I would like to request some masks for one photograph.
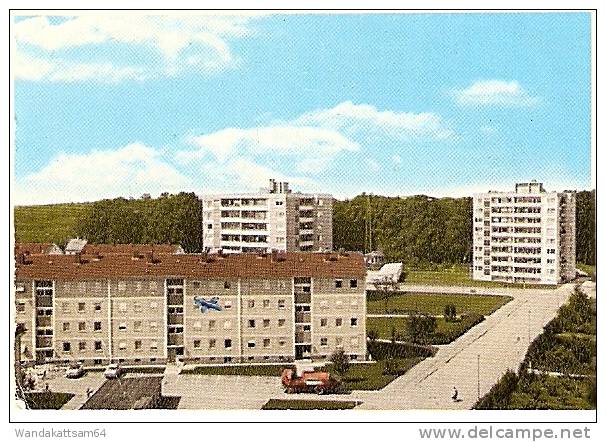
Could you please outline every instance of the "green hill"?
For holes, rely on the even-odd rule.
[[[77,226],[85,217],[91,205],[90,203],[72,203],[68,204],[57,204],[37,206],[16,206],[14,210],[15,232],[15,238],[17,242],[49,242],[64,245],[68,239],[77,236]]]

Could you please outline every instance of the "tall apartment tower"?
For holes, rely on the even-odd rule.
[[[491,192],[474,194],[473,201],[473,279],[477,280],[537,284],[557,284],[574,279],[576,272],[575,247],[575,216],[576,194],[570,190],[561,193],[545,191],[542,183],[533,181],[529,183],[517,183],[514,192]]]
[[[272,179],[269,186],[256,193],[206,195],[202,197],[203,203],[203,236],[204,247],[209,251],[221,250],[226,253],[267,253],[275,250],[290,251],[332,251],[332,215],[333,197],[329,194],[307,194],[291,191],[287,182],[277,182]]]

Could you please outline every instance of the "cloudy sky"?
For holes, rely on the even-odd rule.
[[[511,188],[516,180],[542,179],[548,189],[591,189],[590,104],[590,16],[586,14],[451,14],[257,15],[235,16],[195,15],[148,16],[120,13],[109,15],[15,17],[12,29],[15,41],[12,64],[15,81],[14,203],[21,204],[95,200],[100,198],[182,191],[211,192],[258,189],[271,177],[289,180],[296,190],[329,192],[342,199],[364,192],[392,195],[467,195],[475,191]]]

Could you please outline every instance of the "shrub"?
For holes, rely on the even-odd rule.
[[[342,375],[347,372],[350,366],[349,358],[345,353],[343,349],[338,349],[331,355],[330,359],[336,372]]]
[[[446,304],[444,308],[444,317],[446,321],[450,321],[451,322],[456,320],[457,313],[456,310],[456,306],[453,304]]]
[[[434,333],[437,327],[437,322],[435,317],[423,314],[414,314],[406,317],[406,325],[407,333],[413,343],[428,343],[432,334]]]

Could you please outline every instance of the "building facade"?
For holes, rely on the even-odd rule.
[[[364,360],[366,356],[365,303],[365,269],[362,254],[276,252],[272,254],[208,255],[105,255],[19,256],[17,260],[16,285],[16,322],[27,330],[21,337],[20,359],[24,361],[47,362],[81,362],[88,365],[104,365],[111,362],[130,364],[162,364],[179,359],[188,363],[285,362],[303,358],[324,359],[341,347],[352,360]]]
[[[226,253],[249,253],[270,252],[274,250],[295,251],[332,251],[332,215],[333,197],[328,194],[305,194],[291,191],[287,183],[270,180],[270,187],[256,193],[206,195],[202,197],[203,203],[203,240],[205,248],[210,251],[221,250]]]
[[[473,198],[473,278],[477,280],[519,283],[546,284],[558,284],[574,279],[576,274],[575,219],[575,192],[546,192],[542,183],[533,181],[529,183],[517,183],[514,192],[492,192],[475,194]]]

